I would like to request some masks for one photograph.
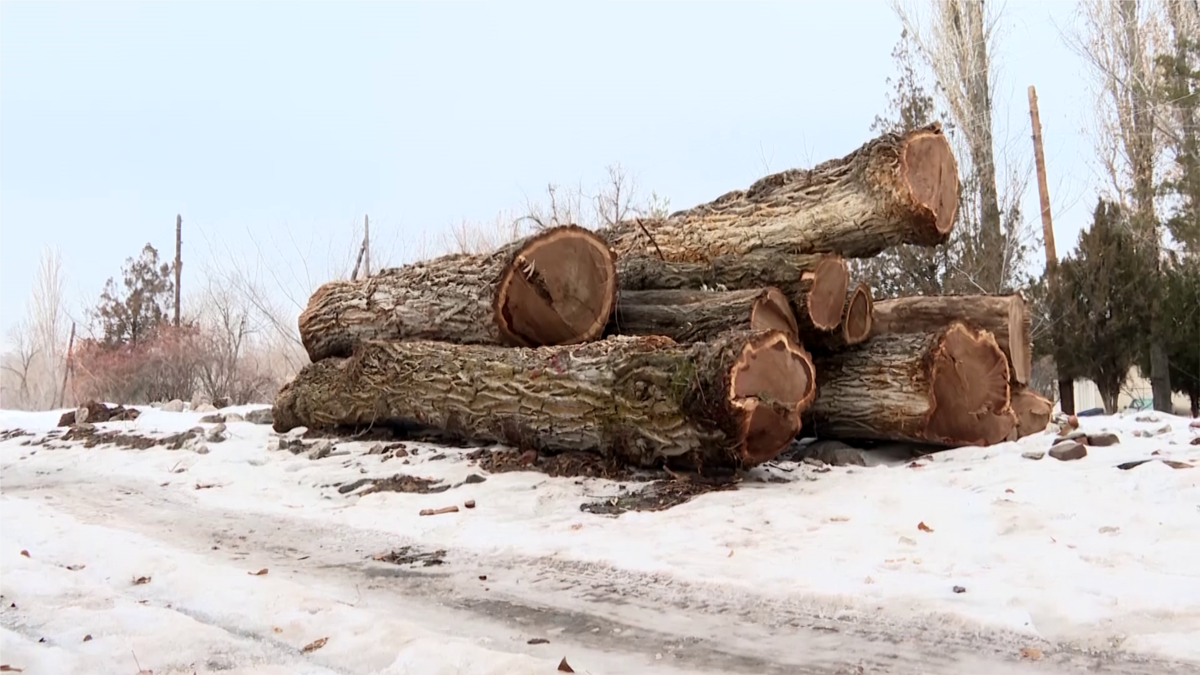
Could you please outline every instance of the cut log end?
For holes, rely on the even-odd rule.
[[[914,135],[906,142],[903,156],[904,174],[916,202],[932,213],[937,234],[946,237],[953,227],[958,206],[958,184],[957,166],[953,153],[945,136],[939,132],[932,130]]]
[[[810,355],[784,333],[772,332],[746,345],[731,371],[730,384],[730,401],[744,412],[740,462],[747,466],[770,460],[786,448],[800,431],[800,415],[811,403],[816,393],[815,372]]]
[[[794,314],[786,296],[779,289],[771,287],[766,289],[755,301],[751,309],[750,328],[754,330],[776,330],[784,333],[794,340],[797,339],[799,328]]]
[[[501,335],[514,345],[531,347],[578,344],[600,338],[615,306],[617,286],[615,258],[605,241],[594,232],[577,226],[565,226],[546,231],[543,235],[532,238],[517,254],[500,279],[495,298],[495,317]]]
[[[864,283],[860,283],[851,294],[847,302],[845,314],[842,324],[843,337],[847,345],[853,345],[862,343],[870,336],[873,325],[873,301],[870,286]]]
[[[849,273],[844,259],[836,255],[828,255],[822,257],[811,273],[812,284],[806,302],[810,319],[814,327],[819,330],[830,331],[836,329],[841,322],[844,305],[849,285]]]
[[[939,345],[931,354],[932,401],[925,429],[929,437],[953,445],[989,445],[1007,440],[1018,422],[1010,406],[1009,371],[1008,360],[990,332],[973,330],[956,321],[946,331]]]
[[[1053,403],[1040,395],[1021,386],[1013,386],[1011,406],[1017,418],[1017,437],[1020,438],[1045,431],[1051,420],[1053,409]]]

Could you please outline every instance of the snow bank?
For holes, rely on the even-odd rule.
[[[790,483],[746,482],[734,491],[710,493],[667,511],[606,517],[580,512],[579,503],[617,494],[618,484],[598,479],[551,478],[537,473],[503,473],[437,494],[340,494],[331,484],[402,473],[459,483],[480,470],[462,457],[464,451],[412,443],[406,460],[365,454],[371,443],[338,442],[335,455],[317,460],[279,450],[268,427],[239,422],[228,424],[229,440],[208,446],[209,452],[29,447],[16,437],[0,445],[5,483],[37,481],[37,472],[81,470],[100,480],[109,475],[141,480],[189,495],[199,509],[218,505],[251,513],[277,513],[354,528],[389,531],[420,545],[488,555],[531,556],[598,563],[731,589],[801,598],[834,612],[889,617],[898,622],[920,615],[971,627],[1002,629],[1058,643],[1143,652],[1200,662],[1200,487],[1199,429],[1180,417],[1144,415],[1081,419],[1084,432],[1116,432],[1119,444],[1089,448],[1087,457],[1070,462],[1022,455],[1048,449],[1055,435],[1046,433],[990,448],[964,448],[909,462],[827,469],[792,463],[752,474],[786,476]],[[219,566],[181,551],[155,549],[129,535],[71,522],[25,500],[3,500],[3,591],[6,602],[64,608],[44,629],[72,644],[87,612],[111,613],[111,636],[96,635],[85,646],[57,655],[8,630],[2,637],[6,662],[40,663],[45,672],[80,672],[74,659],[97,658],[124,669],[131,647],[143,662],[169,657],[180,663],[226,650],[238,664],[268,662],[292,672],[327,672],[282,658],[324,633],[332,622],[345,622],[354,638],[331,641],[317,653],[331,664],[366,657],[362,645],[387,641],[395,649],[370,672],[457,672],[444,642],[411,626],[356,615],[310,588]],[[139,606],[161,584],[194,584],[189,606],[222,618],[220,631],[199,618]],[[136,421],[101,424],[100,428],[163,435],[195,427],[203,414],[147,410]],[[527,656],[489,654],[464,672],[553,672]],[[0,428],[52,429],[59,414],[3,413]],[[88,537],[106,556],[77,573],[61,569]],[[237,638],[240,632],[268,621],[282,630],[271,644]],[[152,584],[130,587],[129,578],[150,567],[158,570]],[[476,645],[454,645],[452,659],[475,659]],[[423,518],[419,511],[456,504],[459,512]],[[19,543],[39,555],[16,560],[11,551]],[[1154,460],[1125,471],[1117,465],[1146,458]]]

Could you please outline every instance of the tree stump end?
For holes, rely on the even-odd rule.
[[[841,256],[831,254],[823,256],[811,272],[805,274],[812,282],[808,296],[805,300],[813,327],[823,331],[834,331],[842,321],[842,315],[849,286],[849,273],[845,261]]]
[[[755,301],[751,309],[750,328],[754,330],[775,330],[787,334],[793,341],[798,338],[799,329],[795,314],[792,309],[785,294],[776,287],[768,287]]]
[[[932,439],[955,445],[990,445],[1005,441],[1016,426],[1017,419],[1011,408],[1008,359],[990,332],[972,329],[960,322],[954,322],[946,329],[937,347],[932,351],[930,368],[931,392],[930,412],[925,427],[926,434]]]
[[[846,305],[845,315],[842,322],[843,339],[847,345],[855,345],[864,342],[871,334],[873,326],[873,301],[870,286],[864,283],[859,283],[851,293]]]
[[[939,127],[916,132],[907,139],[901,155],[902,174],[910,189],[914,201],[930,213],[937,233],[943,236],[947,236],[954,226],[958,204],[959,185],[956,160],[947,139]]]
[[[801,425],[801,414],[811,403],[816,393],[815,371],[810,355],[784,332],[771,331],[746,343],[731,370],[729,395],[732,406],[742,411],[740,458],[742,464],[748,466],[770,460],[786,448],[799,432]]]
[[[526,242],[503,272],[496,289],[494,305],[496,323],[502,337],[514,346],[534,347],[577,344],[599,339],[616,304],[617,282],[615,257],[605,240],[594,232],[578,226],[571,225],[550,229]]]

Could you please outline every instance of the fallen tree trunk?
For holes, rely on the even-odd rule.
[[[841,316],[841,321],[834,331],[808,334],[802,340],[802,344],[812,352],[826,352],[839,350],[866,342],[872,333],[873,325],[873,301],[870,285],[861,282],[847,293]]]
[[[617,263],[618,282],[622,291],[719,289],[724,290],[752,290],[776,287],[789,301],[801,336],[814,331],[825,332],[834,330],[840,323],[849,280],[846,263],[840,256],[825,254],[801,255],[779,255],[758,253],[745,256],[720,256],[706,262],[672,262],[649,256],[633,256],[619,259]]]
[[[1032,391],[1023,385],[1013,385],[1011,399],[1011,406],[1017,418],[1017,430],[1016,437],[1020,438],[1045,431],[1051,421],[1053,410],[1053,403],[1047,399]]]
[[[1022,295],[1000,295],[913,296],[879,301],[874,304],[873,323],[873,335],[924,334],[957,322],[992,333],[996,342],[1008,359],[1012,381],[1027,385],[1032,365],[1031,316]]]
[[[617,337],[582,345],[533,349],[451,344],[426,341],[373,341],[361,344],[350,359],[329,359],[307,365],[279,393],[273,410],[275,431],[283,432],[299,426],[328,429],[342,427],[436,428],[453,439],[502,443],[549,453],[573,450],[599,452],[642,467],[660,464],[703,469],[752,465],[773,458],[787,446],[800,429],[800,415],[814,396],[814,375],[810,355],[778,331],[730,332],[708,342],[681,345],[662,337]]]
[[[682,289],[635,291],[621,291],[607,333],[611,335],[661,335],[680,343],[706,341],[733,330],[779,330],[794,340],[798,340],[798,329],[795,316],[786,297],[776,288],[727,291],[688,290]]]
[[[335,356],[347,357],[355,345],[370,339],[433,340],[462,344],[490,344],[525,346],[574,344],[599,338],[616,302],[615,260],[609,248],[595,233],[580,227],[564,226],[543,231],[485,255],[453,254],[387,270],[361,281],[332,281],[319,287],[298,319],[302,341],[312,362]]]
[[[887,339],[876,338],[849,350],[815,357],[818,393],[806,417],[818,438],[833,438],[914,441],[948,446],[989,445],[1007,440],[1018,421],[1010,406],[1008,361],[991,334],[955,322],[948,326],[926,334],[894,335]]]
[[[809,170],[793,169],[762,178],[746,190],[729,192],[714,201],[658,219],[636,219],[616,224],[603,232],[618,256],[649,255],[676,262],[703,262],[721,255],[742,255],[761,250],[791,253],[833,252],[848,257],[871,257],[888,247],[903,244],[934,246],[945,242],[952,228],[958,204],[957,161],[938,123],[902,134],[889,133],[873,139],[846,156],[825,162]]]

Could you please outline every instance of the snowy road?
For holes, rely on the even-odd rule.
[[[232,481],[227,465],[202,475],[199,462],[185,475],[162,470],[188,459],[185,452],[90,449],[39,450],[34,454],[11,439],[3,445],[0,484],[3,524],[0,659],[31,673],[207,673],[551,673],[563,657],[580,673],[1016,673],[1033,672],[1200,673],[1197,662],[1083,641],[1054,641],[916,608],[900,622],[895,611],[868,614],[777,584],[725,584],[556,555],[515,554],[511,545],[456,547],[436,537],[396,531],[395,523],[333,517],[357,506],[309,491],[320,508],[276,490],[280,476],[300,472],[282,466],[271,472],[271,457],[244,450],[258,474],[236,474],[241,491],[223,500],[221,475]],[[371,560],[371,555],[416,543],[447,550],[441,566],[401,566]],[[1197,615],[1171,615],[1168,627],[1185,635],[1198,629]],[[1168,632],[1147,612],[1147,634]],[[329,641],[305,653],[302,648],[321,637]],[[388,510],[375,509],[372,518],[387,518]],[[224,451],[216,445],[203,462]],[[263,507],[245,508],[253,496]]]

